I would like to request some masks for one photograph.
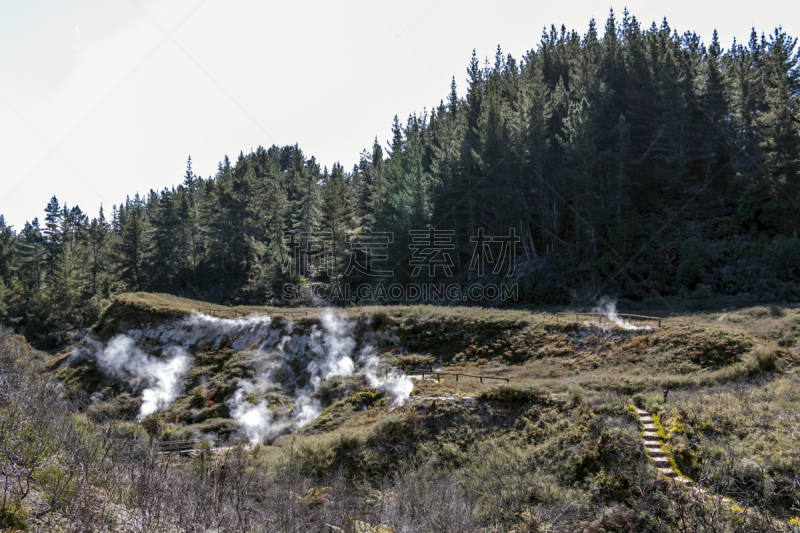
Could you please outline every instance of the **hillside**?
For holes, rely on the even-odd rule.
[[[493,59],[473,53],[434,99],[391,121],[389,137],[368,135],[362,152],[330,156],[383,105],[402,105],[427,83],[415,69],[437,70],[418,54],[421,34],[445,48],[424,50],[434,66],[451,65],[447,57],[482,19],[444,5],[392,3],[388,23],[372,6],[327,4],[290,21],[308,30],[290,36],[311,44],[314,37],[342,61],[320,62],[317,45],[286,53],[287,10],[273,2],[231,7],[202,0],[191,5],[145,6],[135,1],[136,20],[118,10],[58,7],[68,24],[31,48],[41,69],[17,53],[26,72],[8,78],[14,98],[3,96],[19,147],[4,178],[0,218],[0,533],[626,533],[800,533],[800,49],[782,26],[721,42],[716,28],[705,43],[695,30],[639,20],[627,8],[577,30],[553,24],[540,35],[527,32],[549,14],[541,5],[503,6],[493,30],[479,28],[478,50],[496,30],[522,55],[497,46]],[[175,173],[174,148],[197,150],[180,130],[201,136],[206,151],[242,144],[239,154],[195,154]],[[660,9],[688,9],[688,19],[710,28],[715,9],[654,3],[645,19]],[[174,98],[187,108],[187,121],[166,104],[131,113],[141,102]],[[167,36],[145,56],[134,58],[138,31],[146,42],[161,30]],[[307,105],[298,107],[274,96],[286,88]],[[380,93],[365,94],[364,76],[378,76]],[[769,6],[737,13],[738,17],[768,17]],[[13,15],[35,22],[43,10],[20,9]],[[328,30],[313,37],[314,17],[322,16]],[[722,35],[734,29],[730,17],[718,17]],[[43,25],[8,33],[18,41]],[[230,19],[264,26],[256,34]],[[401,59],[407,51],[416,56],[410,69]],[[305,74],[323,82],[304,87]],[[369,39],[383,40],[373,56]],[[309,153],[319,138],[323,153]]]
[[[666,22],[645,28],[627,10],[621,17],[611,12],[603,25],[591,18],[585,33],[553,26],[520,58],[497,50],[494,58],[468,57],[466,84],[459,74],[425,112],[394,118],[388,147],[376,139],[349,169],[334,161],[328,168],[296,145],[258,147],[231,157],[222,153],[214,176],[197,176],[189,157],[182,182],[174,183],[172,170],[152,169],[164,182],[149,191],[135,191],[91,220],[83,209],[53,197],[23,225],[11,228],[0,213],[0,319],[45,349],[58,349],[70,329],[92,324],[108,299],[127,291],[163,292],[220,304],[297,306],[336,303],[311,291],[348,287],[355,303],[421,303],[411,294],[382,298],[379,286],[452,282],[462,287],[501,284],[516,287],[513,298],[501,299],[492,290],[474,299],[484,305],[588,306],[601,294],[613,294],[630,306],[690,311],[798,302],[800,253],[798,197],[800,190],[800,129],[790,113],[800,92],[800,59],[794,38],[781,29],[742,36],[727,47],[716,38],[706,44],[690,29],[675,30]],[[441,244],[441,263],[419,269]],[[452,299],[437,296],[428,303],[445,303]]]
[[[191,313],[205,304],[165,296],[140,293],[120,296],[104,311],[88,338],[45,364],[65,386],[86,427],[112,428],[129,443],[192,441],[198,451],[194,458],[170,459],[172,472],[200,490],[205,482],[191,473],[240,465],[256,493],[276,483],[295,494],[309,528],[317,520],[388,522],[397,530],[438,520],[460,507],[465,513],[445,530],[466,531],[497,521],[520,531],[633,531],[681,530],[677,520],[723,521],[731,531],[784,523],[797,514],[796,485],[800,476],[793,433],[800,405],[797,373],[800,311],[782,308],[751,308],[719,315],[673,317],[656,330],[555,321],[552,315],[515,311],[425,307],[353,308],[346,312],[318,309],[295,319],[266,315],[267,309],[248,308],[249,316],[228,319]],[[672,469],[708,490],[706,505],[692,504],[693,495],[658,477],[645,453],[633,404],[653,414]],[[441,381],[410,379],[403,372],[440,362]],[[140,502],[107,494],[103,497],[136,513]],[[188,504],[178,497],[167,515]],[[36,480],[36,493],[51,490]],[[442,502],[432,509],[429,498]]]

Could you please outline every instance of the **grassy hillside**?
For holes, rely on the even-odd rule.
[[[353,320],[355,337],[360,344],[369,338],[375,345],[383,365],[410,371],[419,365],[430,365],[439,360],[446,371],[507,378],[516,385],[533,385],[556,393],[578,388],[645,397],[654,408],[664,388],[676,390],[727,383],[760,373],[764,368],[791,371],[799,360],[797,344],[800,313],[790,309],[752,308],[722,315],[689,315],[669,320],[664,328],[653,330],[591,327],[577,322],[553,322],[552,315],[477,308],[399,307],[353,308],[341,311]],[[220,428],[226,437],[231,426],[215,420],[229,417],[226,406],[240,378],[253,376],[260,355],[254,346],[240,352],[231,347],[229,339],[220,345],[191,349],[192,362],[183,382],[184,393],[163,414],[172,425],[167,433],[184,436],[194,431],[202,433]],[[103,341],[134,328],[152,327],[173,321],[200,309],[229,312],[268,314],[276,311],[269,308],[243,308],[207,307],[201,303],[168,295],[138,293],[119,296],[102,314],[94,330]],[[100,373],[92,359],[66,364],[70,351],[52,360],[50,365],[64,382],[85,393],[103,392],[107,396],[128,392],[124,384]],[[489,389],[490,382],[445,376],[439,388],[450,393],[475,394]],[[320,308],[292,321],[292,335],[299,336],[320,324]],[[292,387],[276,387],[251,401],[266,400],[272,405],[287,404]],[[324,388],[336,399],[365,390],[366,383],[349,380],[347,386]],[[288,319],[276,318],[277,328],[287,328]]]
[[[243,380],[254,385],[243,399],[250,406],[262,405],[278,419],[291,420],[298,391],[309,378],[305,363],[291,360],[264,378],[264,362],[276,361],[275,349],[250,342],[246,327],[216,344],[188,343],[189,364],[172,404],[140,420],[141,392],[131,381],[107,375],[92,357],[73,357],[74,349],[47,359],[46,364],[78,404],[72,423],[91,431],[115,431],[125,443],[202,438],[216,440],[216,450],[200,451],[195,458],[171,459],[169,472],[202,494],[221,472],[238,472],[236,483],[250,483],[251,497],[222,502],[217,518],[243,505],[253,513],[245,530],[256,530],[256,502],[276,497],[276,486],[291,496],[296,523],[310,529],[323,522],[351,530],[387,522],[396,530],[431,530],[444,523],[443,531],[473,531],[498,523],[510,531],[685,531],[738,531],[786,531],[797,515],[800,468],[796,431],[800,402],[798,377],[800,316],[797,309],[755,307],[722,314],[700,314],[672,317],[663,328],[632,330],[553,321],[553,315],[516,311],[415,306],[344,309],[355,352],[367,345],[374,348],[381,368],[406,369],[441,362],[443,372],[507,378],[509,383],[461,376],[415,382],[411,397],[399,407],[385,391],[372,389],[362,373],[323,380],[310,397],[324,409],[310,424],[270,435],[252,446],[231,414],[231,403]],[[138,293],[119,297],[103,312],[93,333],[103,342],[129,331],[150,332],[135,338],[156,358],[165,358],[164,333],[204,304],[169,296]],[[653,413],[673,467],[709,490],[703,498],[657,477],[644,451],[633,404]],[[278,337],[302,338],[323,327],[325,319],[319,308],[296,320],[277,318],[270,326]],[[133,515],[147,510],[135,491],[103,496]],[[22,498],[5,523],[36,524],[30,513],[37,507]],[[163,515],[177,525],[189,502],[185,496],[173,496]],[[242,312],[269,313],[269,308],[240,308]],[[167,465],[156,456],[151,463],[156,470]],[[33,485],[43,492],[46,484],[37,477]],[[279,507],[270,508],[271,520],[278,520]],[[242,318],[215,323],[249,323]],[[211,525],[210,515],[194,519]]]

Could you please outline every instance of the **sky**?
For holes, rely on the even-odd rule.
[[[678,0],[640,0],[609,4],[600,0],[542,1],[356,0],[282,2],[233,0],[72,0],[68,1],[0,0],[0,158],[4,167],[0,176],[0,212],[16,231],[35,217],[43,218],[43,210],[52,196],[95,216],[102,203],[106,212],[129,196],[180,184],[190,154],[196,175],[211,177],[226,154],[232,159],[260,146],[299,144],[305,155],[330,168],[338,160],[349,171],[376,137],[385,147],[395,114],[404,124],[409,114],[433,108],[448,94],[453,75],[462,98],[466,90],[466,69],[473,50],[492,61],[498,46],[518,59],[538,45],[544,27],[564,25],[584,35],[593,16],[601,32],[612,6],[619,20],[625,7],[646,27],[665,18],[677,32],[694,31],[708,44],[715,27],[726,50],[734,40],[747,42],[752,27],[769,34],[780,24],[790,36],[800,35],[800,22],[794,1],[760,0],[757,9],[733,9],[731,3]]]

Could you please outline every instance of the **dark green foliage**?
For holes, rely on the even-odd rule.
[[[701,242],[697,239],[689,239],[681,245],[679,258],[680,262],[676,274],[676,280],[679,285],[690,290],[694,289],[703,279],[704,269],[708,262],[708,255]]]
[[[455,78],[440,105],[394,122],[387,149],[377,139],[349,173],[337,162],[327,171],[295,145],[263,147],[221,162],[215,175],[204,179],[194,174],[190,157],[181,185],[131,198],[91,221],[76,207],[62,206],[55,196],[46,206],[43,224],[35,219],[16,232],[0,223],[0,276],[5,286],[6,322],[41,338],[61,339],[65,329],[91,321],[87,302],[130,290],[161,291],[210,302],[240,304],[285,304],[281,290],[286,283],[373,284],[386,281],[351,268],[348,233],[385,232],[394,238],[377,270],[394,270],[392,282],[517,283],[524,303],[590,305],[602,293],[640,302],[686,299],[693,308],[709,307],[721,297],[764,302],[799,299],[797,234],[800,217],[800,132],[786,110],[797,104],[800,80],[796,39],[779,30],[724,49],[716,34],[707,45],[691,31],[681,35],[665,22],[644,29],[627,11],[619,21],[612,11],[601,32],[593,19],[585,35],[552,26],[537,46],[519,60],[497,49],[493,63],[472,54],[461,98]],[[409,231],[430,227],[451,232],[450,269],[412,275]],[[482,230],[486,236],[517,235],[515,270],[474,269],[474,237]],[[332,256],[322,266],[307,268],[324,251]],[[374,251],[359,252],[362,265],[378,254]]]
[[[800,275],[800,240],[795,233],[791,238],[784,235],[776,235],[768,249],[770,265],[773,270],[775,276],[783,280],[797,280]]]
[[[236,422],[228,418],[210,418],[199,423],[178,427],[169,432],[169,440],[185,440],[211,434],[215,435],[222,441],[226,440],[236,428]]]

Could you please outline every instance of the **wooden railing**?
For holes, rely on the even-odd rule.
[[[192,451],[196,448],[196,446],[202,442],[202,439],[191,439],[193,440],[169,441],[159,441],[155,443],[158,453],[164,454],[179,453],[184,453]]]
[[[606,314],[600,313],[582,313],[578,312],[572,313],[556,313],[555,318],[556,322],[569,322],[571,317],[574,316],[574,321],[580,321],[582,316],[586,316],[593,317],[598,324],[604,324],[604,319],[606,324],[611,325],[615,323]],[[616,314],[619,319],[625,319],[629,324],[640,326],[656,326],[660,328],[662,323],[662,318],[625,313]]]
[[[217,317],[231,317],[246,316],[247,313],[241,312],[237,310],[231,309],[198,309],[197,311],[204,314]]]
[[[458,382],[460,376],[475,378],[479,379],[482,384],[484,379],[491,379],[504,381],[508,383],[510,378],[504,378],[488,376],[479,376],[460,373],[445,372],[433,370],[432,367],[416,367],[416,368],[412,375],[420,375],[423,380],[426,374],[437,377],[437,382],[441,382],[441,375],[454,375],[456,378],[456,382]]]
[[[216,309],[202,308],[197,310],[198,312],[216,317],[242,317],[255,314],[287,318],[300,317],[305,317],[310,316],[309,311],[276,311],[260,312],[246,312],[233,309]]]
[[[307,311],[295,311],[289,312],[278,311],[269,313],[270,316],[275,316],[288,317],[290,318],[298,316],[305,317],[310,316],[310,313]]]

